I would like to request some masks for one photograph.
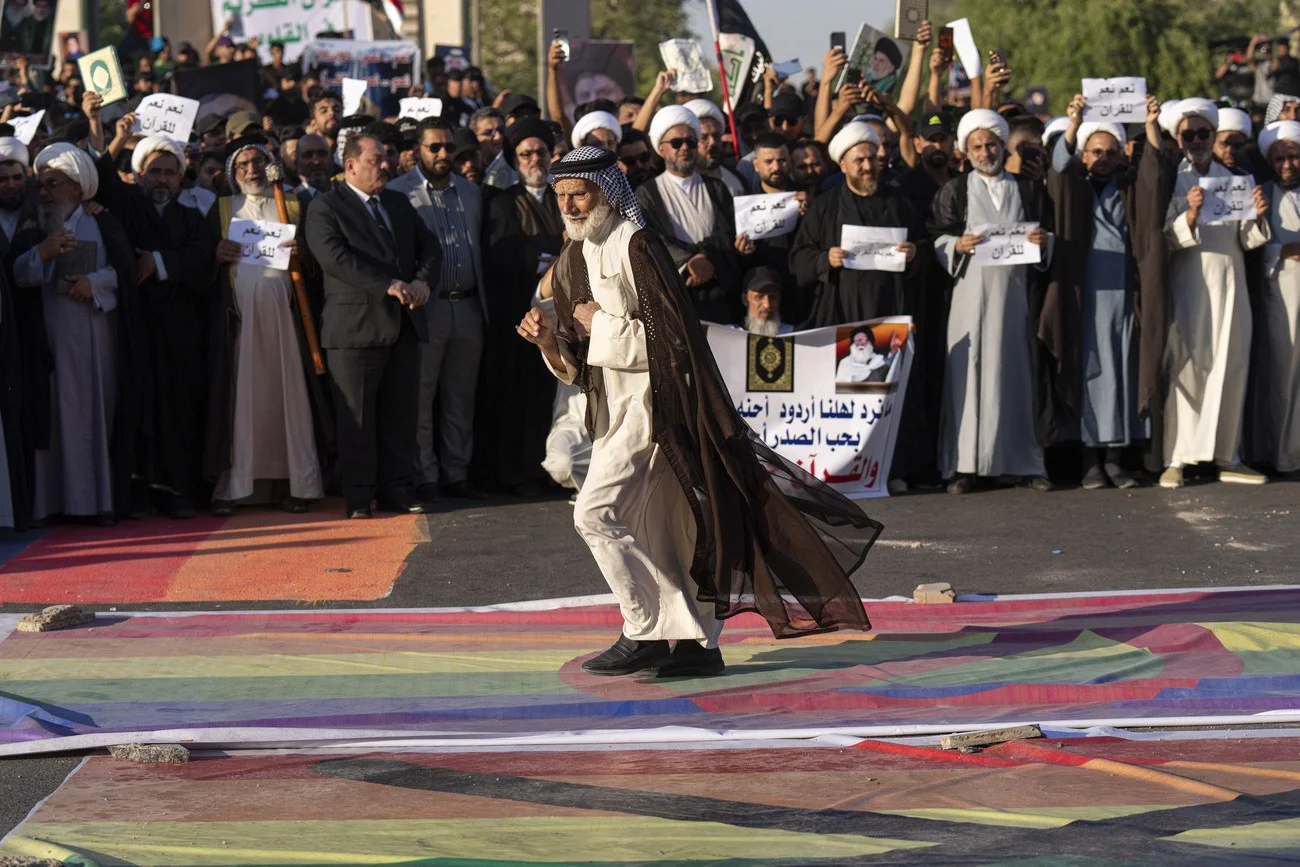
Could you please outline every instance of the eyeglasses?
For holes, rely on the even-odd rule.
[[[666,139],[662,141],[672,149],[675,150],[679,149],[684,145],[689,149],[697,149],[699,140],[694,137],[677,137],[679,138]]]
[[[1213,131],[1207,128],[1201,128],[1196,130],[1184,130],[1180,135],[1180,139],[1184,144],[1188,144],[1194,141],[1207,141],[1214,135]]]
[[[771,121],[773,127],[793,126],[797,124],[799,119],[797,117],[791,116],[780,115],[778,116],[772,116]]]
[[[40,181],[38,185],[40,190],[50,192],[52,192],[65,184],[70,183],[70,181],[66,179],[53,178],[48,180]]]
[[[643,152],[634,156],[618,157],[619,161],[625,165],[631,165],[635,164],[644,165],[651,165],[653,157],[649,152]]]
[[[516,155],[519,160],[538,158],[549,153],[549,151],[542,149],[530,149],[532,150],[521,151],[517,151]]]
[[[258,156],[258,157],[242,160],[234,164],[234,169],[238,172],[262,169],[267,168],[268,162],[264,157]]]
[[[443,143],[433,143],[425,146],[428,151],[435,153],[442,152],[451,153],[455,152],[455,142],[445,142]]]
[[[1120,152],[1118,149],[1092,149],[1086,152],[1094,158],[1100,158],[1104,157],[1111,158],[1117,158]]]

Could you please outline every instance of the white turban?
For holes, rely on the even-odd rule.
[[[1292,121],[1277,121],[1264,128],[1259,137],[1259,150],[1267,159],[1272,146],[1280,141],[1288,141],[1300,144],[1300,122]]]
[[[179,143],[165,135],[151,135],[138,142],[132,154],[132,168],[136,175],[143,175],[146,168],[149,156],[158,152],[170,153],[177,159],[180,171],[184,172],[186,165],[186,157],[184,151]]]
[[[1210,99],[1196,97],[1181,100],[1173,112],[1173,135],[1177,138],[1178,128],[1184,119],[1198,116],[1206,120],[1212,129],[1217,129],[1219,124],[1219,110]]]
[[[671,129],[680,125],[687,125],[698,139],[700,132],[700,125],[698,117],[691,111],[682,105],[673,105],[661,109],[655,114],[650,125],[649,136],[653,148],[657,153],[662,137]]]
[[[1042,138],[1042,143],[1047,146],[1052,136],[1064,133],[1070,124],[1070,118],[1063,116],[1050,119],[1046,126]]]
[[[80,185],[84,201],[94,197],[98,189],[98,173],[93,161],[87,153],[74,145],[60,141],[45,148],[36,157],[35,168],[38,173],[48,168],[62,173]]]
[[[842,128],[832,139],[828,148],[832,161],[838,164],[845,154],[858,145],[865,142],[872,143],[878,147],[882,144],[880,137],[870,125],[861,121],[853,121]]]
[[[1113,136],[1121,147],[1127,143],[1127,135],[1123,126],[1117,123],[1109,122],[1087,122],[1081,124],[1078,131],[1076,142],[1076,147],[1080,149],[1085,148],[1090,138],[1097,133],[1107,133]]]
[[[1009,136],[1009,127],[1007,121],[996,112],[988,109],[973,109],[965,114],[959,123],[956,144],[956,148],[964,153],[966,149],[967,139],[971,133],[982,129],[991,131],[1005,144]]]
[[[1219,108],[1218,115],[1217,132],[1224,132],[1233,131],[1242,133],[1248,138],[1253,135],[1253,125],[1249,115],[1243,110],[1236,108]]]
[[[725,127],[727,123],[725,116],[720,108],[710,100],[702,98],[696,98],[685,103],[683,107],[691,111],[701,120],[707,117],[712,118]]]
[[[0,137],[0,163],[14,161],[20,162],[26,169],[29,165],[30,157],[28,147],[14,136]]]
[[[577,120],[571,135],[572,146],[576,148],[583,146],[583,141],[589,133],[596,129],[605,129],[612,132],[617,142],[622,142],[622,128],[615,116],[605,111],[590,111]]]
[[[1166,101],[1162,103],[1158,120],[1158,124],[1160,128],[1172,137],[1177,137],[1177,124],[1181,117],[1177,114],[1177,110],[1182,101],[1176,99]]]

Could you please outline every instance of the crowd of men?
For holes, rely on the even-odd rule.
[[[0,224],[5,267],[0,286],[0,526],[23,527],[58,516],[106,524],[156,511],[178,519],[262,502],[300,513],[332,489],[342,493],[349,516],[432,510],[440,498],[478,499],[490,491],[525,497],[582,481],[582,411],[515,327],[550,290],[546,276],[567,239],[549,168],[571,148],[613,151],[649,228],[661,235],[700,319],[769,335],[901,314],[915,319],[915,351],[890,490],[945,486],[954,494],[1008,481],[1047,491],[1055,475],[1090,488],[1135,486],[1148,477],[1173,488],[1198,475],[1249,485],[1300,474],[1300,98],[1276,93],[1259,124],[1242,111],[1199,98],[1148,101],[1145,124],[1087,123],[1081,94],[1050,124],[1004,94],[1012,71],[996,57],[959,104],[943,85],[953,58],[922,25],[896,98],[852,78],[832,89],[848,58],[837,47],[798,90],[768,71],[758,98],[728,115],[705,95],[675,92],[666,72],[647,96],[567,106],[557,82],[565,51],[552,45],[546,110],[525,93],[491,94],[481,70],[452,71],[431,60],[420,93],[442,99],[442,116],[421,119],[344,115],[341,98],[273,47],[261,110],[202,115],[190,143],[132,133],[133,112],[110,123],[69,64],[59,79],[38,86],[24,67],[12,73],[16,93],[43,87],[53,108],[29,146],[12,136],[13,101],[0,117]],[[735,196],[796,191],[801,219],[793,234],[757,241],[736,233]],[[847,269],[840,236],[844,225],[906,228],[904,272]],[[297,224],[289,271],[245,263],[229,224],[250,218]],[[1027,241],[1042,248],[1038,265],[993,266],[976,262],[980,225],[1037,222]],[[1206,178],[1253,175],[1255,219],[1217,221],[1204,214]],[[139,57],[131,109],[169,70],[198,58],[167,46]],[[214,63],[257,54],[220,33],[205,50]]]

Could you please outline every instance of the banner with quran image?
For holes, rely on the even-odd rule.
[[[708,340],[736,408],[765,442],[782,456],[852,499],[888,496],[887,484],[913,355],[913,324],[910,317],[892,317],[774,336],[755,335],[735,327],[706,323]]]

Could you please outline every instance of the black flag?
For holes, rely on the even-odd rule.
[[[743,84],[740,94],[733,97],[737,105],[750,101],[761,101],[762,97],[761,83],[767,67],[773,63],[772,55],[738,0],[718,0],[719,32],[744,35],[754,40],[755,46],[755,54],[748,78]]]

